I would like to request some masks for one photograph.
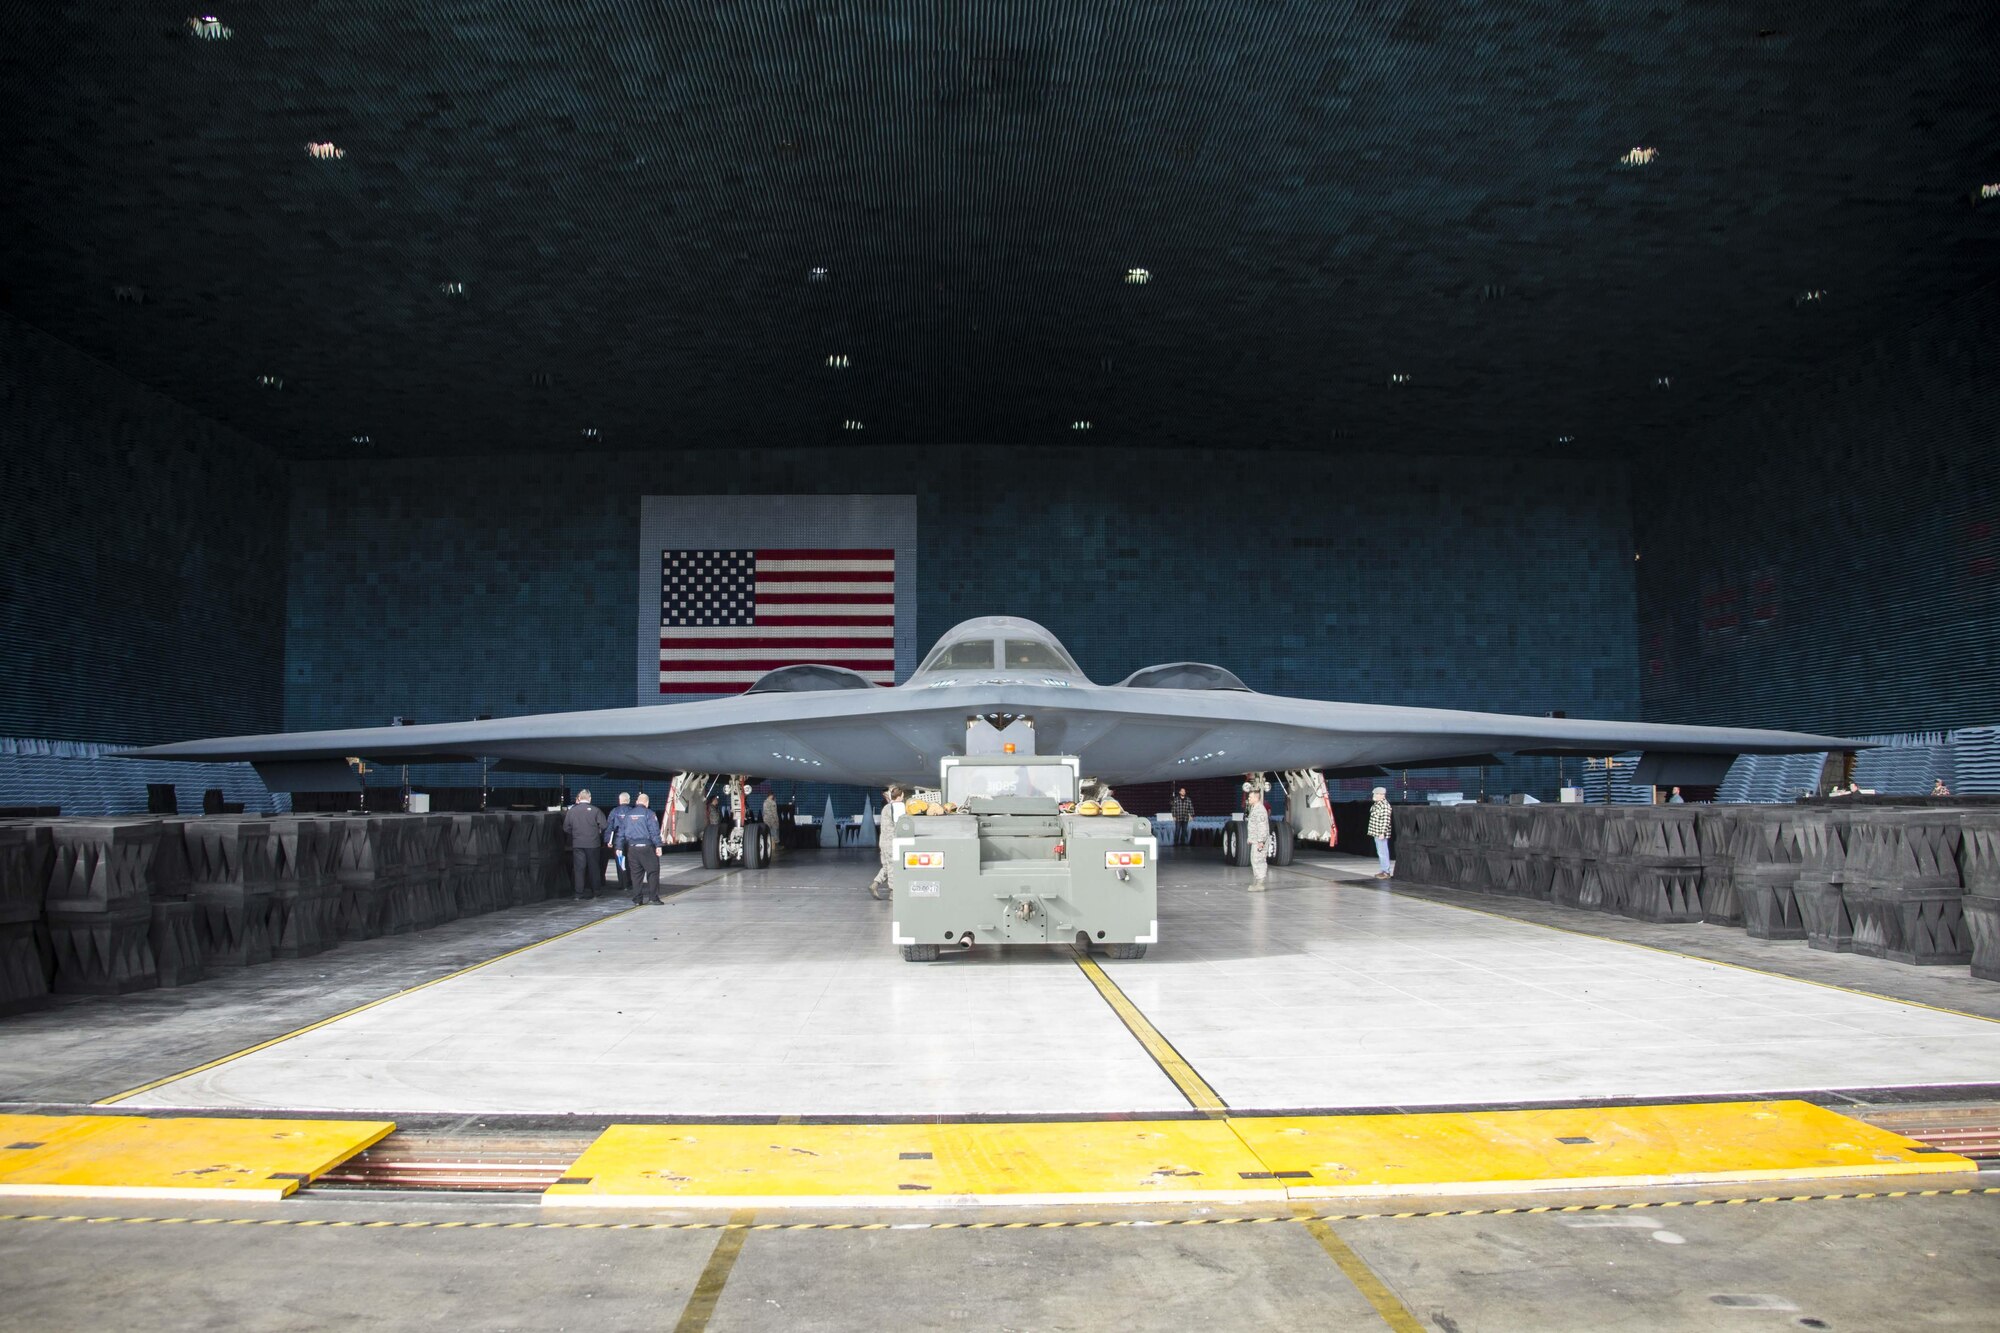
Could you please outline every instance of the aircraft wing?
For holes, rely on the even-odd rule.
[[[486,758],[549,772],[659,774],[688,771],[865,785],[935,781],[941,756],[963,752],[968,719],[999,714],[1032,717],[1040,752],[1080,754],[1084,772],[1110,782],[1170,781],[1293,768],[1413,767],[1441,758],[1522,750],[1604,755],[1633,750],[1673,754],[1795,753],[1864,748],[1852,739],[1781,731],[1551,718],[1295,699],[1231,689],[1162,689],[1048,681],[998,680],[748,694],[701,702],[463,722],[224,738],[158,746],[132,752],[133,757],[273,764],[360,758],[408,763]]]

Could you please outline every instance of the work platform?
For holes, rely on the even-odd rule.
[[[2000,1078],[2000,1023],[1397,894],[1335,857],[1273,873],[1267,893],[1246,894],[1247,874],[1189,852],[1162,868],[1160,942],[1143,961],[1078,960],[1068,948],[980,948],[930,964],[904,963],[890,943],[890,906],[865,896],[866,860],[808,853],[759,873],[680,870],[670,905],[619,912],[593,925],[121,1099],[126,1107],[294,1112],[575,1115],[656,1119],[735,1117],[1041,1117],[1464,1107],[1989,1084]],[[1853,973],[1895,983],[1892,966],[1849,958]],[[1993,987],[1961,977],[1968,1003]],[[1675,927],[1694,946],[1707,927]]]

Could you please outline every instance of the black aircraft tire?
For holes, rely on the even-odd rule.
[[[721,867],[720,844],[720,826],[710,825],[703,830],[701,842],[701,860],[704,868],[715,869]]]
[[[910,944],[901,946],[902,958],[908,962],[932,962],[938,959],[940,950],[938,944]]]
[[[744,825],[743,852],[743,866],[745,870],[761,870],[767,865],[767,846],[765,826],[757,823]]]
[[[1221,831],[1220,841],[1224,863],[1232,866],[1238,864],[1236,847],[1235,824],[1231,822],[1224,825]]]
[[[1134,960],[1143,959],[1146,955],[1148,946],[1143,943],[1111,943],[1103,946],[1108,957],[1115,960]]]
[[[1276,837],[1276,853],[1273,859],[1273,863],[1280,866],[1289,866],[1293,860],[1295,844],[1295,831],[1287,821],[1276,824],[1274,830]]]

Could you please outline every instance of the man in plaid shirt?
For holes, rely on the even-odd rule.
[[[1375,843],[1381,869],[1374,877],[1385,880],[1391,878],[1390,840],[1392,815],[1385,788],[1378,787],[1373,790],[1367,825],[1367,833]]]
[[[1170,803],[1170,811],[1175,827],[1175,846],[1189,845],[1191,820],[1194,813],[1193,805],[1185,787],[1181,787]]]

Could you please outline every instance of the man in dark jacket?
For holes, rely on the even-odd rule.
[[[633,889],[632,900],[635,905],[640,903],[663,904],[659,892],[659,854],[664,845],[659,824],[649,806],[649,797],[642,791],[617,833],[620,848],[624,851]]]
[[[571,854],[574,898],[579,901],[593,898],[595,886],[602,878],[598,854],[603,842],[606,821],[604,816],[591,802],[591,793],[586,789],[578,792],[575,802],[564,814],[563,827],[568,839]]]
[[[619,880],[623,891],[629,895],[632,891],[632,882],[630,868],[622,854],[622,845],[618,839],[632,811],[630,792],[621,792],[618,797],[618,804],[610,812],[604,834],[604,843],[616,859]]]

